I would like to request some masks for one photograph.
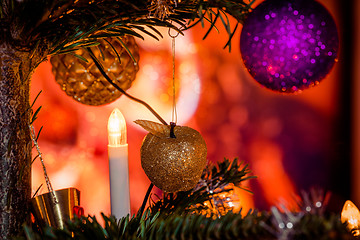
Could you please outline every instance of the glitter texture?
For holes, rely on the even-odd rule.
[[[336,60],[339,42],[337,29],[334,21],[330,14],[322,5],[315,1],[311,0],[292,0],[270,1],[268,0],[258,5],[245,21],[242,31],[240,41],[240,50],[246,67],[252,76],[262,85],[272,90],[282,92],[291,93],[300,91],[307,88],[318,84],[330,71]]]
[[[165,137],[161,138],[150,133],[145,136],[141,149],[141,164],[146,174],[154,185],[166,192],[173,192],[190,190],[197,184],[206,165],[206,160],[207,150],[205,142],[199,132],[191,128],[183,126],[175,126],[174,131],[176,138]]]

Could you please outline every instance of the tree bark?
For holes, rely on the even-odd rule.
[[[33,70],[40,62],[42,57],[39,52],[27,51],[22,51],[3,41],[0,45],[0,239],[9,239],[19,233],[24,222],[29,223],[30,219],[29,204],[31,197],[31,159],[32,144],[30,134],[29,126],[31,115],[29,99],[30,77]]]

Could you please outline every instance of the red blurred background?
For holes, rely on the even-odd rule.
[[[176,63],[178,124],[191,126],[201,132],[208,146],[208,160],[213,162],[226,158],[232,159],[237,157],[249,164],[253,172],[258,178],[248,183],[254,194],[241,191],[236,193],[242,207],[246,209],[253,207],[265,209],[284,200],[291,206],[295,206],[294,197],[302,190],[318,187],[332,191],[335,200],[341,202],[350,196],[349,175],[350,155],[346,155],[348,150],[349,138],[342,132],[349,124],[349,117],[346,111],[344,93],[347,89],[343,75],[347,62],[341,45],[339,60],[326,79],[318,86],[297,95],[281,95],[262,88],[254,81],[244,67],[239,51],[239,30],[233,40],[231,52],[221,49],[228,40],[224,30],[221,35],[213,31],[206,40],[201,40],[207,30],[198,26],[176,39]],[[140,206],[148,186],[150,182],[141,168],[139,152],[142,140],[147,133],[132,123],[136,119],[156,120],[144,107],[123,97],[111,104],[99,107],[85,106],[66,95],[55,81],[49,62],[44,62],[33,75],[31,91],[32,100],[41,89],[43,91],[34,107],[43,106],[35,125],[37,130],[43,126],[39,142],[54,189],[77,187],[81,192],[81,203],[87,214],[110,213],[107,147],[107,120],[113,108],[118,107],[126,118],[128,132],[131,209],[134,214]],[[128,92],[150,104],[167,122],[171,121],[172,101],[172,68],[171,41],[168,36],[159,42],[149,39],[137,41],[140,48],[140,70],[132,87]],[[321,1],[335,18],[343,43],[343,18],[344,6],[337,0]],[[38,159],[33,166],[33,191],[45,180]],[[42,187],[40,193],[46,192],[46,187]],[[164,30],[165,37],[168,30]]]

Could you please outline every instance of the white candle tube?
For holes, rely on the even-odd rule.
[[[111,210],[111,214],[118,219],[127,215],[130,214],[130,199],[129,182],[128,159],[128,145],[126,142],[126,123],[124,117],[118,109],[114,109],[109,118],[108,125],[108,133],[109,143],[108,147],[109,167],[110,188]]]

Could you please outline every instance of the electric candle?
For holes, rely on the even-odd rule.
[[[354,235],[355,236],[359,236],[360,234],[359,225],[360,227],[360,213],[359,209],[355,206],[355,204],[348,200],[347,200],[344,205],[341,214],[341,219],[342,223],[347,223],[347,227]]]
[[[130,214],[130,203],[129,184],[128,161],[128,147],[126,133],[126,123],[124,118],[119,109],[115,108],[111,114],[108,121],[108,146],[109,168],[110,187],[111,209],[111,214],[118,219],[127,215]]]

